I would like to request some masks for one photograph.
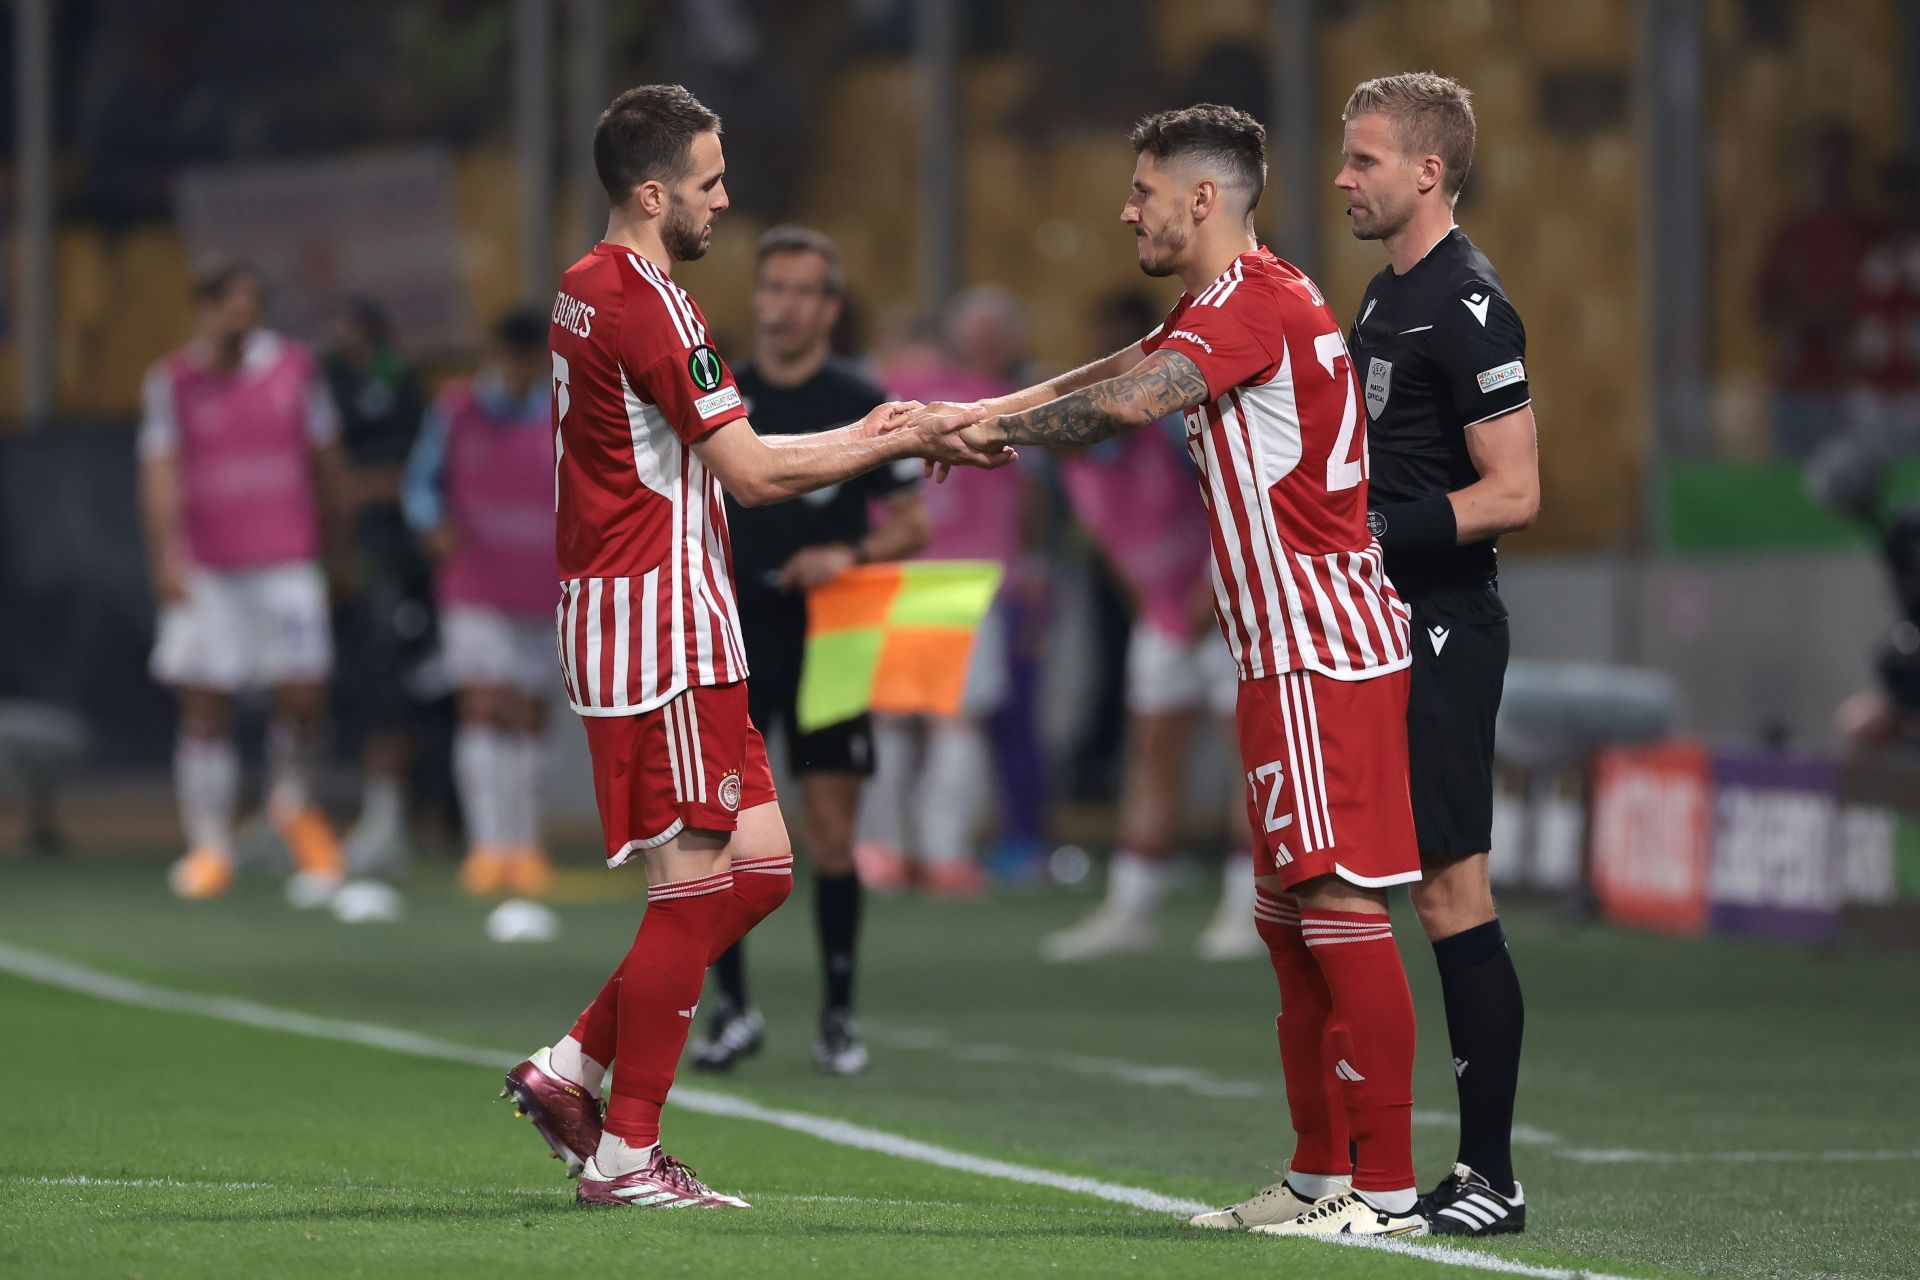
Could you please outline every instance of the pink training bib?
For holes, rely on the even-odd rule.
[[[439,595],[444,602],[478,605],[532,618],[550,618],[558,595],[550,403],[546,393],[514,401],[496,386],[459,383],[443,391],[439,405],[447,420],[446,511],[459,536],[458,550],[440,574]]]
[[[314,490],[309,395],[316,378],[312,356],[304,345],[261,332],[250,339],[238,369],[220,369],[189,348],[166,358],[163,365],[170,401],[188,547],[194,562],[210,568],[230,570],[316,558],[320,547],[318,506]]]

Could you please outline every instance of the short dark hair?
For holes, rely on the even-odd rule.
[[[721,133],[721,119],[681,85],[641,85],[619,94],[601,115],[592,138],[592,153],[597,176],[614,206],[625,205],[635,187],[648,180],[673,181],[686,173],[693,138],[700,133]]]
[[[548,346],[550,317],[538,309],[524,308],[507,312],[497,323],[494,330],[494,339],[501,347],[517,353],[544,352]]]
[[[1158,162],[1185,156],[1202,156],[1225,169],[1231,182],[1247,189],[1249,211],[1256,207],[1266,181],[1265,129],[1255,118],[1234,107],[1216,104],[1203,104],[1148,115],[1136,123],[1129,137],[1136,154],[1148,154]]]
[[[841,298],[845,291],[845,273],[841,253],[836,242],[825,234],[813,229],[793,224],[783,224],[771,228],[760,237],[756,253],[756,272],[772,256],[791,253],[812,253],[821,258],[826,266],[826,292],[829,297]]]
[[[1442,191],[1449,200],[1457,200],[1471,168],[1478,129],[1469,91],[1457,81],[1428,70],[1376,78],[1357,85],[1341,115],[1344,122],[1369,114],[1382,114],[1392,123],[1397,147],[1409,159],[1438,154],[1444,164]]]
[[[235,285],[244,280],[264,288],[265,276],[251,261],[225,254],[214,254],[202,258],[195,263],[191,275],[191,295],[196,303],[206,305],[222,301]]]

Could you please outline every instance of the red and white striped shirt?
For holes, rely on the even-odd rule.
[[[624,247],[602,242],[564,274],[550,329],[555,431],[555,491],[561,600],[557,610],[558,649],[569,698],[576,712],[590,716],[632,715],[658,708],[688,687],[727,684],[747,678],[722,489],[688,446],[746,413],[731,373],[710,344],[700,308],[659,267]]]
[[[1259,679],[1302,668],[1343,680],[1365,679],[1405,668],[1410,661],[1408,610],[1385,575],[1381,550],[1367,528],[1367,427],[1357,381],[1339,326],[1314,282],[1263,247],[1242,255],[1198,297],[1184,293],[1161,326],[1142,341],[1144,351],[1169,350],[1189,356],[1206,379],[1211,399],[1185,413],[1187,443],[1211,518],[1212,574],[1217,616],[1242,679]]]

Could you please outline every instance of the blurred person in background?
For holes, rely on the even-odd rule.
[[[1774,447],[1782,456],[1805,457],[1842,428],[1850,362],[1849,337],[1853,332],[1862,261],[1875,234],[1874,218],[1859,205],[1853,183],[1858,140],[1843,121],[1829,120],[1814,130],[1804,171],[1810,193],[1807,202],[1774,232],[1762,260],[1757,299],[1760,322],[1773,338]]]
[[[1872,448],[1909,453],[1920,451],[1920,160],[1903,156],[1887,166],[1882,176],[1883,199],[1878,227],[1861,260],[1853,338],[1849,424],[1852,432]]]
[[[853,1021],[853,992],[862,889],[854,864],[854,838],[862,788],[874,768],[873,728],[868,714],[804,733],[796,718],[808,619],[806,593],[859,564],[892,561],[913,555],[928,543],[928,518],[917,484],[921,466],[910,460],[779,504],[751,508],[728,500],[736,587],[749,668],[749,716],[764,735],[783,734],[801,796],[800,830],[814,869],[815,921],[825,995],[813,1050],[816,1067],[828,1074],[851,1075],[865,1068],[869,1056]],[[888,397],[857,365],[830,354],[830,336],[839,318],[845,286],[840,250],[830,238],[806,228],[780,225],[759,240],[753,301],[754,359],[734,371],[744,405],[758,427],[780,435],[816,432],[857,421]],[[721,954],[711,970],[722,997],[692,1058],[696,1068],[723,1070],[761,1047],[764,1020],[748,998],[743,941]]]
[[[985,878],[975,840],[994,794],[994,759],[988,743],[988,722],[1009,698],[1009,596],[1023,588],[1030,480],[1019,467],[999,471],[963,470],[924,491],[930,534],[921,558],[992,560],[1002,565],[1006,574],[994,605],[974,637],[960,710],[955,716],[876,716],[876,772],[862,811],[857,861],[863,883],[879,891],[899,891],[911,881],[933,896],[971,898],[984,892]],[[918,325],[887,348],[879,371],[887,391],[898,399],[971,403],[1010,390],[1005,371],[1024,349],[1020,304],[1003,290],[979,288],[957,296],[940,327]]]
[[[266,288],[256,268],[222,257],[202,264],[193,278],[198,334],[187,345],[157,362],[146,376],[139,436],[141,513],[160,616],[150,670],[181,700],[175,778],[189,852],[172,867],[168,883],[183,898],[210,898],[224,893],[232,881],[234,823],[240,788],[240,762],[232,733],[236,696],[261,689],[270,695],[266,814],[291,851],[296,873],[288,891],[297,905],[318,905],[341,880],[344,865],[334,831],[312,796],[312,766],[332,652],[322,551],[342,549],[344,466],[337,415],[310,350],[259,326]]]
[[[1874,658],[1876,687],[1849,695],[1835,712],[1834,729],[1852,750],[1864,754],[1920,747],[1920,501],[1900,501],[1893,496],[1891,453],[1868,442],[1849,436],[1829,442],[1809,462],[1804,480],[1811,495],[1834,513],[1859,523],[1877,541],[1892,584],[1896,617],[1879,642]]]
[[[1117,846],[1109,867],[1105,899],[1085,920],[1043,939],[1042,955],[1066,963],[1152,949],[1158,944],[1157,917],[1183,803],[1193,736],[1203,719],[1212,720],[1231,747],[1238,680],[1231,655],[1216,637],[1208,562],[1210,547],[1206,510],[1193,501],[1193,470],[1186,454],[1182,418],[1174,414],[1147,427],[1060,457],[1060,467],[1070,506],[1133,597],[1134,619],[1127,647],[1125,759]],[[1223,960],[1265,955],[1265,945],[1254,927],[1254,884],[1242,792],[1230,788],[1226,831],[1234,849],[1225,862],[1219,909],[1197,944],[1202,958]],[[1122,294],[1103,306],[1095,326],[1099,350],[1121,350],[1159,322],[1150,304],[1138,294]]]
[[[405,516],[436,563],[440,631],[447,676],[458,693],[453,767],[470,847],[459,873],[462,888],[477,897],[504,893],[538,899],[550,889],[551,869],[540,838],[538,799],[547,703],[555,687],[554,609],[557,602],[551,386],[547,361],[548,318],[538,311],[511,312],[497,324],[487,362],[471,379],[453,382],[436,397],[405,470]]]
[[[402,473],[420,428],[423,404],[417,377],[396,351],[387,317],[371,299],[354,299],[334,315],[322,368],[340,419],[347,466],[346,485],[355,567],[353,587],[336,612],[336,633],[346,657],[337,680],[344,724],[359,737],[362,771],[361,812],[345,839],[346,864],[355,875],[393,867],[406,853],[406,783],[416,745],[409,723],[415,704],[413,673],[432,645],[431,576],[401,507]]]
[[[1410,609],[1414,638],[1407,712],[1410,790],[1422,875],[1408,888],[1439,970],[1460,1115],[1458,1153],[1449,1175],[1421,1200],[1434,1234],[1491,1235],[1523,1231],[1528,1211],[1512,1165],[1512,1129],[1524,1029],[1524,997],[1491,889],[1495,728],[1510,651],[1507,609],[1498,592],[1498,538],[1532,525],[1540,504],[1538,449],[1523,324],[1491,262],[1455,222],[1455,206],[1474,158],[1477,124],[1467,89],[1431,72],[1368,80],[1355,88],[1342,114],[1344,164],[1336,177],[1356,239],[1379,242],[1390,261],[1368,285],[1347,344],[1361,382],[1369,430],[1369,524],[1391,580]]]

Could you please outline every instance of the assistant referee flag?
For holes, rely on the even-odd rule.
[[[797,708],[798,728],[807,733],[866,712],[955,714],[959,709],[974,637],[991,604],[1002,575],[1002,565],[992,561],[930,561],[855,567],[808,594],[808,634]]]

